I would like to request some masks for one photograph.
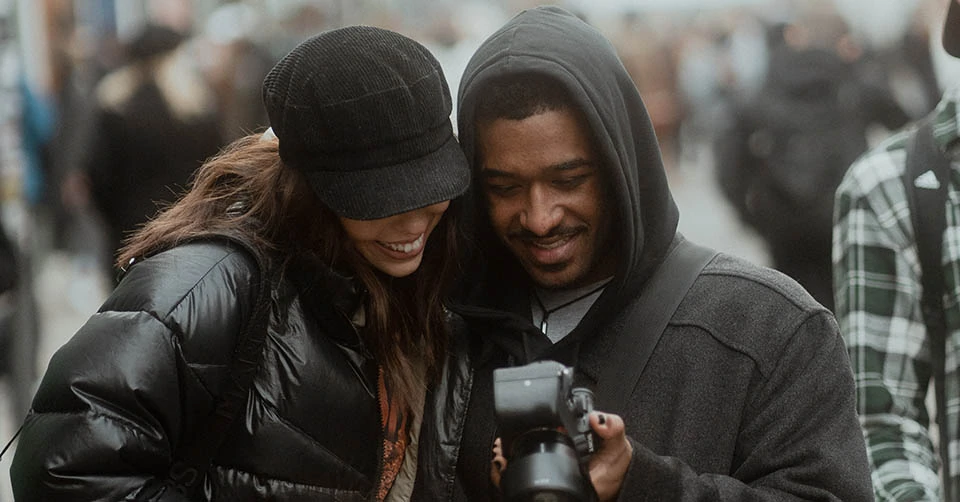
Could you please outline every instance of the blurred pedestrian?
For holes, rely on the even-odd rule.
[[[212,12],[198,41],[203,48],[197,56],[205,67],[204,73],[216,92],[223,136],[230,141],[263,127],[269,122],[260,100],[260,83],[276,61],[258,40],[258,30],[262,30],[265,20],[251,5],[240,3],[227,3]]]
[[[772,27],[783,37],[771,47],[769,67],[764,84],[756,94],[743,97],[734,105],[732,121],[715,138],[716,170],[721,190],[745,223],[756,230],[766,243],[774,267],[795,279],[827,308],[833,309],[831,246],[833,194],[847,168],[868,146],[868,131],[877,124],[892,130],[910,120],[890,92],[861,77],[857,67],[859,48],[852,42],[847,24],[833,12],[811,14],[782,27]]]
[[[130,62],[104,77],[96,87],[96,109],[89,140],[81,153],[83,159],[81,167],[88,180],[91,198],[105,225],[107,255],[104,260],[109,276],[115,275],[112,263],[123,239],[152,217],[161,206],[174,200],[187,187],[194,172],[206,158],[216,153],[223,144],[214,94],[188,59],[179,50],[184,39],[180,33],[161,25],[148,25],[125,47]]]
[[[119,254],[127,273],[102,307],[52,359],[27,417],[10,472],[17,500],[215,500],[358,501],[409,500],[417,467],[430,472],[453,463],[455,454],[433,426],[420,434],[421,416],[435,405],[428,402],[427,386],[439,381],[452,340],[443,299],[456,257],[455,199],[468,188],[470,174],[450,124],[452,100],[439,64],[421,44],[399,34],[378,28],[355,26],[321,33],[298,46],[272,69],[263,83],[263,96],[272,129],[240,139],[202,166],[190,191],[135,234]],[[449,403],[441,389],[436,407]]]
[[[675,29],[671,29],[668,19],[654,19],[635,11],[629,11],[623,15],[620,29],[614,39],[619,56],[642,96],[659,142],[664,163],[668,170],[674,168],[678,163],[680,126],[686,115],[681,97],[678,61],[679,44]]]
[[[13,328],[15,302],[12,295],[18,281],[19,271],[17,254],[19,254],[14,242],[10,238],[3,224],[0,220],[0,377],[4,377],[10,368],[13,339],[16,334]]]
[[[956,280],[960,275],[960,119],[960,81],[946,91],[925,123],[930,126],[934,157],[950,164],[947,180],[933,173],[932,166],[919,165],[924,174],[914,179],[906,178],[908,145],[918,130],[917,122],[894,134],[858,159],[850,168],[836,192],[836,217],[834,231],[834,271],[837,315],[853,365],[857,386],[858,406],[873,471],[873,484],[877,501],[951,501],[960,498],[960,414],[956,405],[960,392],[960,289]],[[925,308],[917,233],[912,221],[914,208],[908,204],[906,182],[920,189],[946,190],[946,207],[942,207],[946,228],[934,232],[942,238],[942,252],[933,260],[943,268],[922,271],[943,282],[945,294],[941,295],[945,333],[939,333],[924,322],[927,316],[939,313]],[[960,0],[950,0],[942,38],[943,46],[953,57],[960,57]],[[931,381],[945,403],[936,403],[936,415],[931,417],[927,405]],[[934,448],[933,421],[939,427],[938,447]],[[918,214],[929,221],[931,215]]]

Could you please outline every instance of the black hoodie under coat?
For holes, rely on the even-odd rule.
[[[873,500],[865,448],[856,415],[852,371],[834,317],[791,280],[779,273],[721,253],[706,267],[672,317],[627,403],[598,403],[598,410],[616,410],[623,416],[634,454],[618,500],[653,500]],[[624,325],[646,281],[681,237],[676,231],[679,213],[670,193],[656,138],[639,94],[609,41],[581,19],[557,7],[541,7],[521,12],[482,44],[467,66],[460,85],[459,138],[470,162],[478,170],[473,112],[487,82],[514,73],[540,72],[561,82],[579,106],[592,132],[608,183],[615,221],[610,258],[619,261],[614,279],[572,333],[554,345],[530,323],[529,278],[490,229],[482,197],[477,197],[477,263],[471,268],[465,300],[472,306],[460,308],[480,342],[474,360],[475,374],[457,467],[455,500],[488,500],[497,496],[488,479],[492,443],[497,434],[492,402],[492,369],[549,358],[576,367],[577,383],[594,387],[613,384],[599,380],[617,339],[635,327]]]

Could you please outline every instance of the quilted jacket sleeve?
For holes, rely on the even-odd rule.
[[[187,500],[164,482],[179,443],[186,440],[192,427],[212,409],[215,390],[225,371],[241,311],[235,285],[245,277],[230,271],[230,259],[213,260],[194,249],[192,253],[161,254],[135,267],[110,299],[53,357],[36,394],[21,435],[10,472],[16,500],[147,500],[166,501]]]

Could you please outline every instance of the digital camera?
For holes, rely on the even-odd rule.
[[[596,500],[596,493],[589,479],[588,466],[589,459],[599,446],[599,439],[589,426],[589,414],[593,409],[593,394],[588,388],[573,388],[573,369],[554,361],[541,361],[522,366],[494,370],[494,401],[503,455],[508,461],[499,486],[506,502],[591,502]]]

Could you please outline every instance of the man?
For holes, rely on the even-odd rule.
[[[926,407],[928,386],[931,380],[934,344],[925,326],[920,304],[921,296],[920,267],[904,182],[907,140],[915,127],[909,127],[889,138],[852,164],[836,193],[833,265],[837,315],[853,365],[857,387],[858,408],[873,472],[873,486],[878,500],[920,501],[955,500],[960,496],[960,460],[957,449],[958,431],[957,343],[960,332],[960,307],[956,279],[960,273],[960,241],[958,212],[959,188],[956,183],[960,156],[958,113],[960,87],[947,91],[933,113],[934,142],[951,161],[952,180],[947,187],[946,229],[944,233],[942,263],[948,293],[944,298],[946,326],[946,410],[937,409],[937,422],[947,426],[941,444],[950,444],[948,465],[942,467],[930,436],[931,421]],[[960,58],[960,7],[957,0],[950,0],[942,41],[947,52]],[[950,486],[943,487],[937,473],[943,468]],[[949,488],[951,496],[946,498],[943,488]]]
[[[670,193],[653,130],[640,96],[609,42],[595,29],[559,7],[542,7],[522,12],[483,43],[468,65],[460,87],[459,139],[472,165],[478,196],[478,268],[473,268],[468,297],[475,307],[468,319],[482,340],[473,361],[475,370],[459,456],[454,500],[487,500],[497,495],[490,479],[491,448],[499,435],[494,414],[492,373],[495,368],[551,359],[575,368],[576,383],[597,390],[599,414],[590,419],[604,442],[590,463],[590,476],[600,500],[872,500],[864,445],[855,414],[851,369],[833,316],[785,275],[721,254],[708,264],[686,294],[650,355],[640,379],[623,400],[602,401],[605,390],[624,383],[607,376],[610,363],[636,348],[637,355],[617,371],[640,364],[642,340],[619,352],[620,341],[641,328],[642,320],[627,324],[642,297],[639,293],[672,249],[684,239],[676,233],[678,211]],[[658,290],[645,295],[657,299]]]

